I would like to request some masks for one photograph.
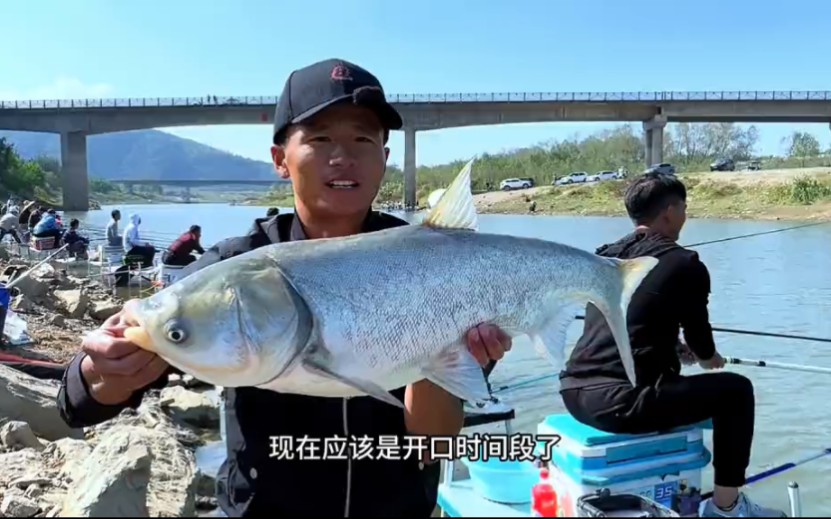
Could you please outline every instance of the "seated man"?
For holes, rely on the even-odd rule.
[[[738,490],[744,485],[754,429],[755,398],[752,383],[741,375],[728,372],[683,376],[677,350],[680,327],[688,346],[705,370],[723,368],[724,360],[716,350],[708,313],[710,282],[708,270],[695,252],[676,244],[686,219],[686,188],[675,176],[647,174],[634,181],[624,194],[627,211],[636,226],[635,231],[614,243],[598,248],[597,255],[625,259],[649,255],[659,259],[659,263],[633,295],[628,312],[628,328],[636,368],[637,386],[633,387],[628,380],[614,340],[603,316],[593,305],[587,305],[584,330],[561,376],[561,393],[565,406],[575,419],[597,429],[614,433],[643,434],[689,425],[712,419],[715,483],[713,498],[701,504],[701,517],[766,517],[785,516],[781,511],[759,507]]]
[[[64,244],[68,245],[67,250],[70,256],[86,259],[88,256],[88,251],[89,239],[83,236],[78,233],[80,221],[76,218],[71,219],[69,229],[64,233],[63,238]]]
[[[111,210],[111,219],[106,228],[106,235],[107,245],[113,247],[121,246],[122,242],[122,237],[119,233],[118,227],[118,223],[121,217],[120,211],[117,209]]]
[[[39,238],[53,237],[55,240],[55,246],[57,246],[60,239],[63,234],[63,230],[57,218],[57,214],[55,209],[49,209],[38,222],[34,226],[32,230],[32,237]]]
[[[137,256],[142,258],[141,265],[144,268],[152,266],[155,253],[155,247],[148,242],[143,242],[140,236],[139,227],[141,223],[141,217],[137,214],[130,214],[130,223],[126,228],[123,235],[123,250],[127,256]]]
[[[165,265],[180,266],[186,266],[198,259],[191,253],[195,251],[200,254],[204,254],[205,252],[200,243],[201,233],[201,227],[197,225],[192,225],[187,232],[183,234],[173,242],[169,248],[163,254],[162,260]]]

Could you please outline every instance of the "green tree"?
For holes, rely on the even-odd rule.
[[[37,162],[23,160],[15,151],[13,145],[4,139],[0,138],[0,185],[10,192],[25,196],[34,196],[38,188],[45,189],[46,173]]]
[[[822,153],[818,139],[810,133],[805,132],[795,131],[790,136],[783,139],[787,147],[787,153],[789,158],[798,159],[803,166],[805,165],[805,159],[817,157]]]
[[[759,137],[758,129],[753,125],[745,128],[733,123],[678,123],[673,125],[665,142],[665,160],[679,164],[687,170],[694,169],[705,169],[707,164],[719,158],[729,158],[737,161],[752,159]]]

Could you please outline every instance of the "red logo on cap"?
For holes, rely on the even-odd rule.
[[[349,69],[342,65],[338,65],[333,68],[331,75],[331,79],[341,81],[348,80],[352,80]]]

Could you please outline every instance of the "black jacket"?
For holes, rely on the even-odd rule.
[[[264,514],[311,516],[429,517],[435,508],[440,466],[437,462],[424,467],[415,455],[406,460],[328,459],[324,461],[271,458],[271,437],[285,436],[318,438],[322,447],[325,438],[391,435],[403,436],[407,434],[402,410],[371,397],[341,399],[277,393],[253,388],[226,389],[225,411],[227,442],[227,459],[220,469],[217,486],[217,495],[221,508],[230,516],[258,516]],[[184,275],[211,264],[274,242],[305,239],[302,227],[292,214],[284,214],[267,219],[258,219],[248,235],[224,240],[210,249],[197,261],[186,268]],[[113,417],[126,407],[138,407],[145,391],[138,391],[126,406],[101,406],[91,398],[80,374],[81,354],[75,358],[66,373],[58,399],[60,410],[67,423],[74,426],[89,426]],[[405,225],[405,221],[381,213],[371,212],[362,232],[369,232]],[[403,402],[405,387],[391,392]],[[162,388],[168,379],[165,375],[151,387]]]
[[[710,279],[708,271],[696,252],[684,248],[668,238],[651,231],[637,231],[616,242],[601,247],[595,252],[602,256],[626,259],[650,255],[659,259],[658,265],[646,277],[631,299],[627,317],[627,323],[639,385],[654,385],[660,378],[680,374],[681,366],[677,351],[679,332],[683,326],[685,341],[700,360],[706,360],[713,356],[715,348],[708,312],[708,301],[710,290]],[[562,390],[585,387],[628,380],[615,342],[603,315],[590,303],[586,309],[584,331],[560,377]]]

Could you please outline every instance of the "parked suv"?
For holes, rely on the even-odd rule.
[[[710,171],[735,171],[735,162],[731,159],[720,159],[710,164]]]
[[[508,179],[504,179],[500,184],[500,189],[504,191],[508,191],[516,189],[526,189],[532,187],[532,181],[528,179],[510,178]]]
[[[656,173],[666,175],[676,175],[676,168],[672,164],[666,163],[661,163],[659,164],[654,164],[645,170],[644,173]]]
[[[577,183],[582,183],[587,181],[588,175],[586,172],[573,172],[554,181],[553,184],[556,185],[563,185]]]
[[[596,182],[601,181],[614,180],[620,178],[617,172],[611,171],[602,171],[588,177],[587,178],[587,182]]]

